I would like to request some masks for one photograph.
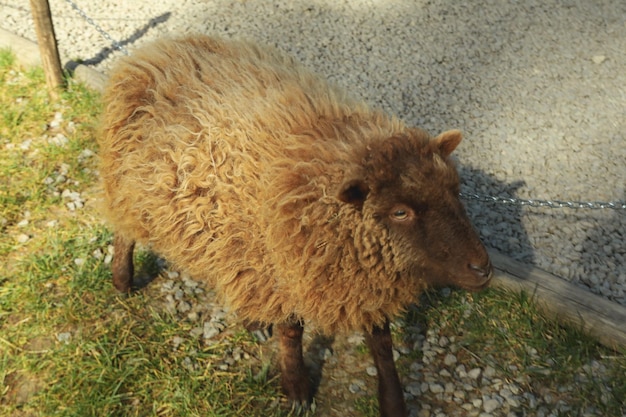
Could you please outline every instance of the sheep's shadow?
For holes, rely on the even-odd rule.
[[[70,60],[65,64],[65,68],[70,74],[73,73],[78,65],[94,66],[101,63],[117,50],[134,43],[138,40],[145,36],[150,29],[155,27],[168,21],[172,14],[171,12],[166,12],[149,20],[143,27],[139,28],[131,35],[125,39],[116,43],[113,43],[109,46],[103,48],[92,57],[82,60]]]
[[[134,261],[135,271],[132,282],[132,290],[133,292],[142,290],[158,278],[167,267],[167,263],[166,260],[148,249],[139,248],[135,250]]]
[[[601,227],[595,229],[588,233],[586,238],[583,242],[579,262],[580,276],[574,276],[574,282],[589,288],[593,292],[614,300],[621,304],[626,304],[626,293],[610,287],[607,279],[603,284],[592,272],[593,265],[605,265],[607,269],[613,275],[612,282],[626,282],[626,264],[623,260],[626,256],[626,247],[623,241],[619,241],[619,236],[626,236],[626,210],[604,210],[600,213],[594,213],[595,216],[600,216]],[[626,201],[626,189],[622,195],[622,201]]]

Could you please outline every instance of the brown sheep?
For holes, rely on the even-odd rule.
[[[459,177],[449,156],[462,139],[459,131],[448,131],[434,138],[349,97],[274,49],[248,43],[196,36],[155,42],[121,61],[111,74],[106,94],[100,149],[106,216],[114,230],[113,283],[119,291],[130,291],[133,272],[132,255],[135,242],[147,244],[174,265],[209,284],[242,319],[267,325],[275,322],[280,340],[280,365],[284,392],[295,405],[309,405],[312,390],[302,357],[302,323],[312,324],[325,334],[363,329],[378,370],[380,411],[383,416],[406,416],[403,394],[393,360],[389,320],[402,312],[428,284],[455,285],[474,291],[486,287],[491,279],[491,263],[459,200]]]

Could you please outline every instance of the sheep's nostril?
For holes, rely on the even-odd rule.
[[[491,264],[490,262],[483,266],[478,266],[470,263],[467,267],[477,275],[481,277],[490,277],[492,274],[493,269]]]

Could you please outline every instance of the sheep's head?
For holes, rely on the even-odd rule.
[[[357,173],[343,184],[339,194],[340,199],[362,211],[363,219],[370,219],[387,230],[388,239],[393,255],[393,263],[399,272],[408,273],[433,285],[453,285],[472,290],[482,289],[489,284],[492,274],[492,267],[487,253],[471,224],[459,199],[459,178],[455,167],[449,157],[463,137],[459,131],[448,131],[434,138],[419,130],[412,130],[409,134],[390,138],[368,146]]]

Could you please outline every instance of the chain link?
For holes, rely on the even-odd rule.
[[[66,0],[77,13],[91,25],[95,28],[97,32],[101,34],[104,38],[111,42],[114,49],[122,52],[126,55],[129,55],[128,51],[123,47],[121,43],[117,41],[92,19],[76,4],[71,0]]]
[[[626,210],[626,203],[622,202],[588,202],[566,201],[550,200],[528,199],[522,199],[494,196],[487,196],[471,193],[460,193],[460,197],[467,200],[473,200],[482,202],[495,203],[523,206],[536,207],[583,209],[603,209]],[[102,28],[71,0],[66,0],[77,13],[91,25],[106,39],[111,42],[114,49],[119,50],[126,55],[129,55],[128,51],[117,41]]]
[[[613,202],[590,202],[568,201],[549,200],[529,199],[523,199],[495,196],[488,196],[471,193],[460,193],[460,197],[467,200],[473,200],[483,202],[496,203],[523,206],[536,207],[559,208],[582,209],[603,209],[626,210],[626,202],[621,202],[617,201]]]

